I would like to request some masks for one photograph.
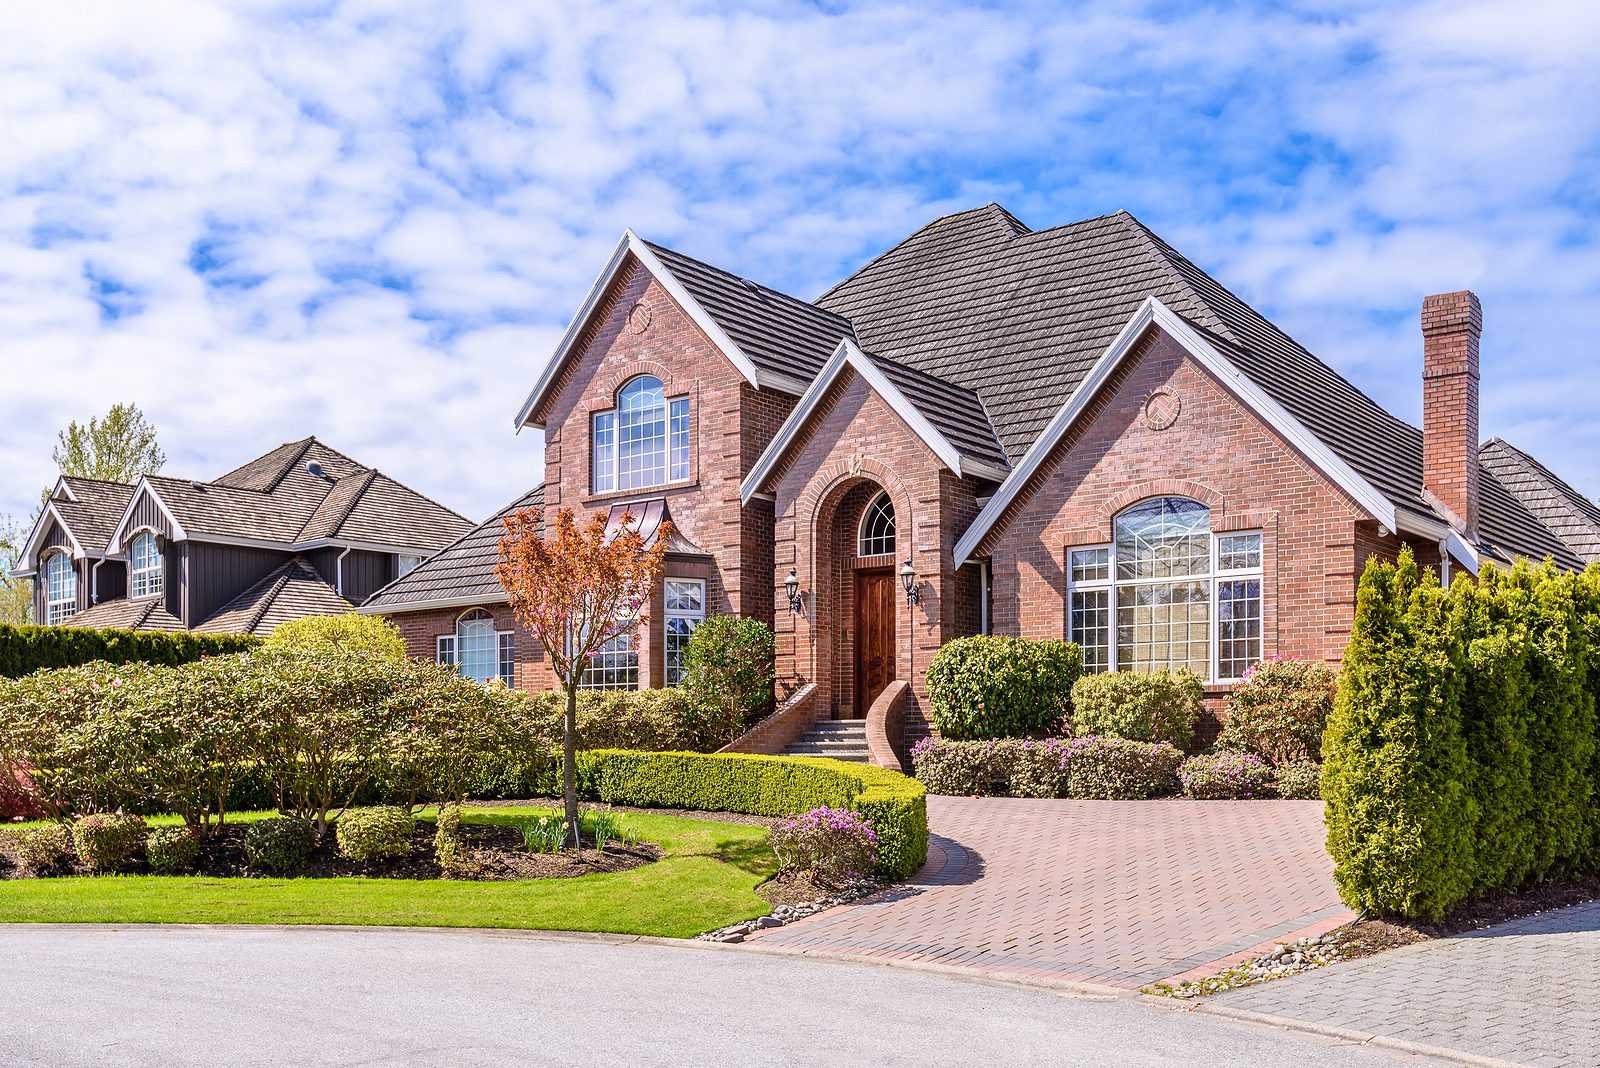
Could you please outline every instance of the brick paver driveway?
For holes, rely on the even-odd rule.
[[[929,797],[932,838],[929,864],[908,884],[869,902],[825,913],[810,921],[761,933],[751,939],[769,947],[814,953],[862,955],[939,964],[1018,977],[1039,977],[1131,988],[1193,972],[1207,973],[1272,941],[1333,928],[1352,916],[1337,900],[1326,851],[1320,801],[1206,802],[1183,801],[1113,802]]]
[[[1594,1066],[1600,1061],[1600,901],[1527,917],[1481,931],[1410,946],[1368,958],[1214,996],[1206,1004],[1270,1015],[1316,1026],[1377,1035],[1475,1056],[1534,1066]]]

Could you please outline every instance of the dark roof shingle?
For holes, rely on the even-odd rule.
[[[485,601],[502,601],[506,597],[494,573],[504,528],[502,521],[507,515],[530,508],[543,507],[543,489],[541,485],[531,490],[409,572],[374,593],[364,604],[364,608],[380,607],[386,611],[404,611],[407,605],[441,599],[480,598]]]
[[[295,557],[278,567],[231,600],[194,628],[197,633],[248,633],[265,636],[282,623],[307,616],[343,614],[354,610],[354,606],[339,596],[304,558]]]
[[[1491,477],[1585,562],[1600,562],[1600,507],[1527,453],[1497,437],[1485,443],[1480,450],[1480,465],[1486,479]]]

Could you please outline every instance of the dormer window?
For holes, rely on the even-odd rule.
[[[129,556],[130,571],[129,584],[131,598],[141,598],[157,595],[162,592],[164,574],[162,553],[155,534],[147,531],[136,536],[130,545]]]
[[[661,380],[645,374],[629,381],[617,395],[617,408],[592,415],[592,485],[596,494],[643,489],[690,478],[689,400],[685,398],[666,400]]]
[[[57,552],[47,558],[44,565],[46,600],[46,624],[59,625],[75,614],[77,606],[77,577],[69,556],[64,552]]]

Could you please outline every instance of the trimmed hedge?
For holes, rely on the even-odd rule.
[[[1445,591],[1431,571],[1420,571],[1408,549],[1394,565],[1370,561],[1359,588],[1355,622],[1333,714],[1324,741],[1323,793],[1337,885],[1346,904],[1375,912],[1435,919],[1472,896],[1544,880],[1600,871],[1600,753],[1595,702],[1600,695],[1600,565],[1580,576],[1522,562],[1507,572],[1486,566],[1476,583],[1464,575]]]
[[[579,797],[611,804],[737,812],[774,817],[788,816],[825,806],[849,808],[863,816],[878,834],[878,872],[887,879],[904,879],[915,873],[927,859],[928,835],[925,791],[921,783],[891,770],[821,758],[760,756],[737,754],[656,753],[619,750],[580,752],[577,771]]]
[[[934,657],[926,675],[932,719],[940,734],[955,741],[1053,735],[1063,730],[1072,707],[1073,688],[1083,671],[1080,646],[1056,639],[1030,639],[990,635],[957,638],[944,644]]]
[[[189,633],[141,632],[117,629],[0,625],[0,676],[18,678],[42,669],[72,667],[94,661],[150,663],[174,666],[207,657],[243,652],[260,644],[260,639],[247,635],[200,635]]]
[[[933,793],[957,795],[987,795],[999,792],[1018,797],[1117,800],[1135,800],[1176,793],[1179,788],[1178,771],[1184,754],[1171,744],[1138,742],[1120,738],[1089,735],[1064,739],[1004,739],[964,742],[930,738],[920,741],[912,752],[917,777]]]
[[[1192,744],[1202,709],[1203,683],[1195,672],[1185,669],[1172,673],[1164,671],[1148,674],[1129,671],[1105,672],[1085,675],[1072,686],[1071,729],[1077,735],[1099,735],[1149,743],[1164,742],[1185,750]]]

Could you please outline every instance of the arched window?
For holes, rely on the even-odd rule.
[[[44,565],[45,585],[46,621],[47,625],[59,625],[76,613],[77,591],[77,577],[69,555],[64,552],[55,552],[47,558]]]
[[[136,536],[130,545],[129,556],[130,571],[129,576],[130,597],[139,598],[159,594],[163,588],[163,560],[156,535],[147,531]]]
[[[456,665],[462,675],[484,683],[498,679],[510,687],[515,681],[515,637],[513,631],[497,631],[493,615],[485,609],[474,609],[458,617],[454,634],[441,635],[436,639],[438,662]]]
[[[896,550],[896,519],[893,505],[888,493],[884,491],[879,493],[867,506],[862,517],[858,538],[858,556],[870,556],[893,554]]]
[[[686,479],[690,476],[690,435],[688,398],[666,400],[662,381],[648,374],[632,378],[617,395],[617,408],[592,416],[592,480],[595,493],[646,488]]]
[[[1187,668],[1210,680],[1235,680],[1262,655],[1262,535],[1258,532],[1212,533],[1210,511],[1202,502],[1169,496],[1139,502],[1114,517],[1112,545],[1071,549],[1069,556],[1069,638],[1082,646],[1086,670],[1174,671]]]

